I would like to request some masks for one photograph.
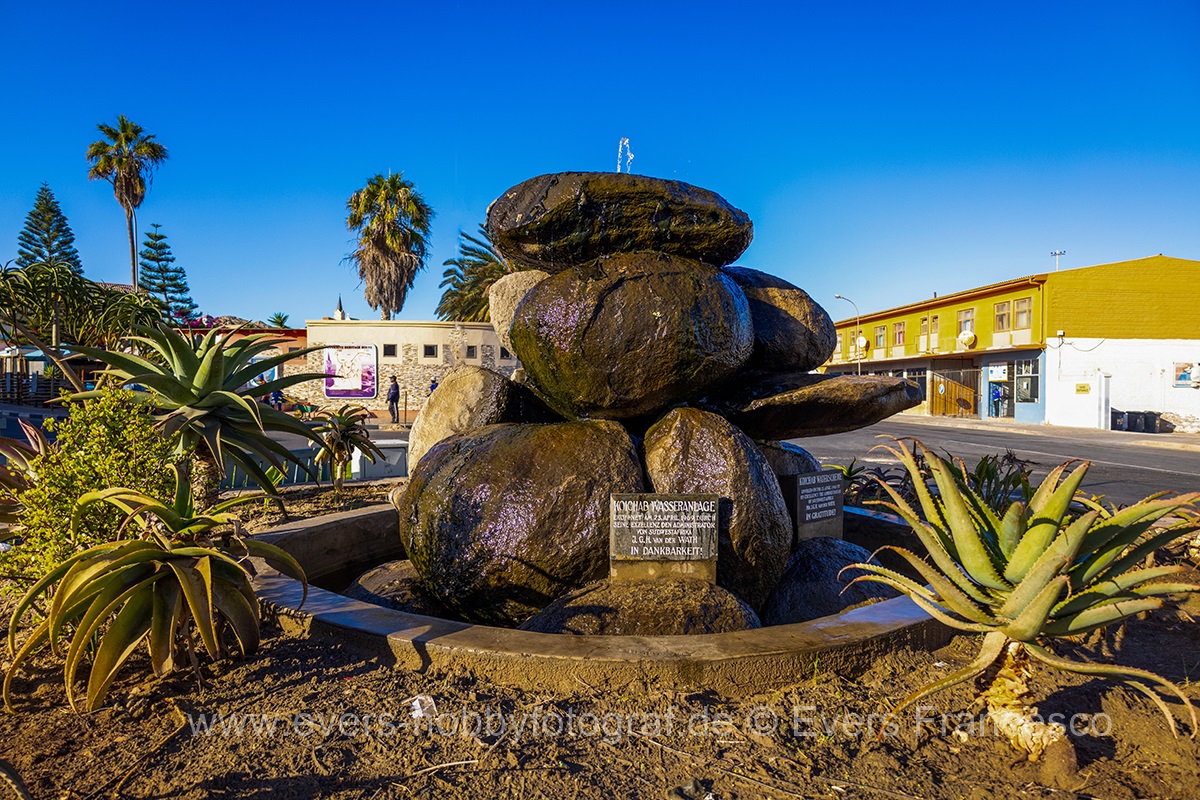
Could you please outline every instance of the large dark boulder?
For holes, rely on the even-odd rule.
[[[804,449],[788,442],[768,442],[760,441],[755,444],[769,464],[777,477],[782,477],[809,474],[820,471],[823,467],[817,459]]]
[[[718,270],[699,262],[655,253],[637,253],[606,257],[553,275],[532,288],[518,307],[509,331],[513,347],[529,378],[556,410],[568,417],[624,419],[659,411],[733,375],[751,355],[753,336],[746,299],[734,282]]]
[[[753,438],[763,440],[796,438],[840,433],[866,427],[919,404],[922,399],[919,385],[902,378],[882,376],[827,375],[809,373],[761,374],[745,375],[699,399],[697,405],[725,417]]]
[[[447,439],[434,446],[417,465],[403,494],[396,498],[401,541],[424,584],[440,601],[471,621],[514,625],[571,590],[607,575],[609,494],[644,492],[642,471],[633,442],[618,422],[593,421],[537,425],[493,425]]]
[[[839,539],[820,537],[799,542],[776,589],[762,611],[761,617],[765,625],[779,625],[805,621],[835,614],[853,606],[868,602],[897,596],[897,592],[881,584],[866,581],[849,586],[853,579],[867,573],[860,570],[841,571],[850,565],[871,561],[871,554],[860,546]]]
[[[742,598],[755,609],[761,608],[784,570],[792,541],[792,526],[778,483],[769,464],[746,435],[718,416],[692,408],[674,408],[647,431],[644,443],[647,474],[654,492],[721,495],[718,543],[717,583]]]
[[[803,290],[782,279],[760,271],[741,267],[730,266],[723,269],[742,289],[748,300],[755,337],[755,347],[746,369],[780,372],[811,370],[826,362],[836,347],[836,329],[828,313]]]
[[[427,400],[414,422],[409,436],[408,461],[410,466],[417,464],[431,447],[449,436],[474,430],[486,425],[502,423],[560,421],[558,417],[529,389],[496,372],[480,367],[465,365],[450,370]]]
[[[604,581],[591,584],[556,601],[520,625],[521,630],[560,634],[593,635],[653,636],[721,633],[759,628],[761,624],[753,609],[726,590],[699,579],[672,579],[636,581]]]
[[[456,619],[456,615],[436,599],[423,585],[419,575],[408,560],[400,560],[383,564],[362,574],[342,593],[347,597],[373,604],[409,613],[442,618]]]
[[[493,243],[508,259],[552,273],[605,255],[639,251],[662,252],[721,266],[736,260],[750,244],[754,231],[749,217],[714,192],[677,181],[629,174],[566,172],[535,177],[509,189],[491,204],[486,221]]]

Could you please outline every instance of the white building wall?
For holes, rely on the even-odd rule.
[[[1178,388],[1174,386],[1176,363],[1200,363],[1200,339],[1125,339],[1121,340],[1065,338],[1060,340],[1051,336],[1046,346],[1046,422],[1058,425],[1108,428],[1109,420],[1105,400],[1112,409],[1140,412],[1144,411],[1169,412],[1195,416],[1200,415],[1200,388]],[[1104,377],[1110,375],[1106,388]],[[1081,391],[1086,384],[1088,392]]]

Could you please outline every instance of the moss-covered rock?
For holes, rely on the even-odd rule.
[[[401,541],[414,567],[435,597],[468,620],[499,624],[516,624],[571,590],[607,575],[609,494],[644,492],[643,472],[632,440],[618,422],[593,421],[536,425],[492,425],[444,440],[427,452],[414,471],[404,492],[396,500]]]
[[[681,182],[622,173],[565,172],[538,176],[511,188],[494,201],[488,211],[487,225],[495,246],[510,260],[553,273],[606,255],[639,251],[663,252],[720,266],[734,262],[749,246],[754,232],[748,216],[713,192]]]
[[[836,329],[828,313],[803,290],[782,279],[757,270],[732,266],[723,269],[742,289],[748,300],[755,337],[754,351],[747,365],[747,369],[779,372],[811,370],[826,362],[836,346]]]
[[[654,253],[635,253],[602,258],[551,276],[528,292],[518,308],[510,328],[510,339],[530,379],[556,410],[568,417],[623,419],[648,414],[673,405],[733,375],[744,364],[754,345],[746,297],[731,279],[718,270],[700,262]]]
[[[834,434],[866,427],[919,404],[922,400],[919,385],[905,379],[885,376],[827,375],[803,373],[745,375],[698,400],[699,406],[725,417],[753,438],[760,440],[784,439]]]
[[[785,567],[791,549],[792,525],[776,478],[766,459],[759,453],[751,439],[721,417],[692,408],[674,408],[647,431],[644,443],[647,474],[654,492],[713,494],[721,495],[718,540],[717,583],[749,603],[754,609],[760,608],[774,588]]]
[[[520,625],[521,630],[558,634],[648,636],[707,634],[747,630],[762,627],[754,610],[729,592],[705,581],[694,579],[637,581],[603,581],[591,584],[556,601]]]

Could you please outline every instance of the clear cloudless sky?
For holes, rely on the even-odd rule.
[[[345,223],[347,197],[375,173],[404,172],[435,209],[431,256],[399,318],[433,319],[445,259],[455,256],[459,230],[474,231],[490,202],[507,188],[534,175],[565,170],[614,170],[620,137],[631,139],[634,172],[684,181],[716,191],[752,216],[756,240],[738,263],[780,275],[807,290],[838,319],[853,315],[838,293],[854,299],[863,313],[1055,267],[1050,251],[1064,248],[1063,269],[1162,254],[1200,260],[1200,2],[760,2],[321,2],[122,2],[110,9],[79,2],[0,1],[0,263],[16,256],[17,237],[40,184],[48,181],[70,221],[88,278],[129,281],[125,219],[106,182],[88,182],[85,147],[99,136],[95,126],[124,114],[158,137],[170,152],[139,212],[139,243],[150,223],[161,223],[203,312],[260,319],[281,311],[296,325],[331,313],[340,294],[351,317],[372,318],[356,274],[343,260],[353,247]]]

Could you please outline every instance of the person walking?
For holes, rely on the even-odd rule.
[[[400,391],[396,377],[392,376],[390,384],[388,388],[386,398],[391,417],[391,421],[394,425],[399,423],[399,412],[398,405],[400,397]]]

